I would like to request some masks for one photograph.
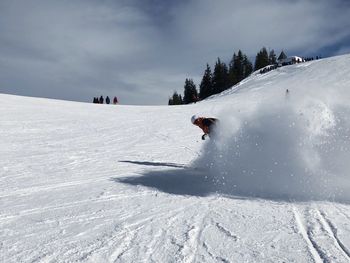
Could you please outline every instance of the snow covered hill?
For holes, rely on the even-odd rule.
[[[89,104],[23,97],[0,94],[0,262],[283,262],[350,262],[350,54],[281,68],[264,74],[254,74],[230,90],[193,105],[175,106],[122,106]],[[193,114],[220,118],[217,139],[201,141],[201,130],[189,123]]]

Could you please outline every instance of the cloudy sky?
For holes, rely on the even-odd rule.
[[[80,101],[92,101],[92,97],[102,95],[117,96],[122,104],[160,105],[167,104],[168,98],[175,90],[182,93],[185,78],[193,78],[198,85],[207,63],[213,67],[218,56],[226,63],[239,48],[252,59],[263,46],[279,53],[283,48],[288,55],[311,56],[321,55],[323,57],[350,53],[350,1],[344,0],[203,0],[0,0],[0,93],[53,98]]]

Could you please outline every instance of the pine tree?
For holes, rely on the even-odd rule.
[[[198,93],[195,85],[192,79],[187,79],[185,80],[184,91],[184,96],[183,100],[184,104],[188,104],[194,102],[196,102],[198,97]]]
[[[244,58],[243,54],[241,50],[239,50],[237,56],[237,67],[236,65],[237,71],[238,81],[242,81],[240,80],[244,79],[244,67],[243,62]]]
[[[269,54],[269,64],[271,65],[275,65],[277,62],[276,55],[273,49],[272,49]]]
[[[216,94],[221,92],[225,90],[229,87],[230,83],[229,82],[228,68],[227,68],[226,64],[220,61],[220,58],[218,58],[218,60],[215,65],[213,76],[213,94]]]
[[[182,98],[181,94],[179,94],[176,92],[174,92],[173,99],[174,105],[179,105],[183,104]]]
[[[253,68],[252,64],[244,53],[240,50],[239,51],[237,55],[234,53],[233,57],[230,63],[229,72],[229,78],[230,86],[232,86],[236,84],[251,74],[253,70]]]
[[[173,97],[169,98],[168,105],[179,105],[183,104],[182,98],[181,95],[180,95],[175,91],[172,96]]]
[[[207,63],[207,66],[203,76],[202,80],[200,84],[200,93],[199,95],[200,99],[204,99],[212,95],[213,95],[213,91],[212,74],[211,69]]]
[[[184,104],[181,94],[180,93],[178,97],[179,103],[180,104]]]
[[[243,79],[243,53],[239,50],[237,55],[234,53],[233,57],[230,63],[229,73],[230,81],[230,86],[234,85]]]
[[[246,55],[244,55],[243,58],[243,79],[249,76],[253,71],[253,67],[252,63],[251,63]]]
[[[265,67],[265,66],[269,65],[269,58],[268,53],[265,47],[264,47],[257,53],[256,57],[254,70],[258,70]]]
[[[229,77],[228,75],[229,81],[229,86],[232,86],[239,82],[238,79],[237,62],[237,57],[236,53],[234,53],[232,58],[229,64]]]

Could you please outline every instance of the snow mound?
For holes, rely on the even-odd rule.
[[[322,99],[308,96],[291,97],[287,93],[284,99],[273,96],[269,99],[257,104],[253,107],[248,103],[249,107],[239,110],[240,114],[231,114],[237,110],[234,106],[226,108],[219,116],[220,124],[217,131],[218,136],[205,145],[204,155],[195,162],[194,166],[204,166],[208,168],[210,178],[220,192],[239,195],[278,199],[283,198],[300,200],[321,199],[350,201],[350,194],[348,190],[350,186],[349,172],[350,168],[350,143],[349,139],[350,123],[350,107],[340,99],[327,103]]]

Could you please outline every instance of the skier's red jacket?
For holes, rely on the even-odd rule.
[[[202,129],[205,134],[210,134],[211,130],[217,121],[217,119],[213,118],[209,118],[199,117],[194,121],[194,125],[196,125]]]

